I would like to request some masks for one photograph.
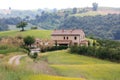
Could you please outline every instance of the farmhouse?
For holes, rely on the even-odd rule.
[[[71,30],[54,30],[51,35],[52,39],[53,40],[55,44],[60,45],[70,46],[71,45],[76,45],[80,46],[84,45],[88,46],[88,42],[89,41],[85,40],[85,34],[83,30],[79,29],[73,29]]]

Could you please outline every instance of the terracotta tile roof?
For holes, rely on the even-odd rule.
[[[54,30],[52,34],[52,36],[54,36],[59,35],[57,36],[62,35],[85,35],[84,31],[80,29],[74,29],[72,30]]]

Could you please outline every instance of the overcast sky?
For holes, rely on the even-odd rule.
[[[119,7],[120,9],[120,0],[0,0],[0,9],[8,9],[10,7],[13,9],[20,9],[24,10],[29,9],[34,9],[43,8],[41,9],[45,8],[49,8],[51,9],[55,8],[59,9],[64,8],[81,7],[91,7],[93,2],[96,2],[100,5],[98,6],[113,7]]]

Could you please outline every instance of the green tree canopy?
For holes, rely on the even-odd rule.
[[[27,23],[28,22],[24,22],[22,21],[15,26],[18,28],[22,28],[21,32],[22,31],[24,31],[24,27],[26,27]]]
[[[24,38],[24,41],[25,45],[30,46],[31,46],[31,43],[32,45],[35,41],[35,38],[31,36],[28,36]]]

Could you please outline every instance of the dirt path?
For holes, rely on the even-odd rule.
[[[13,57],[9,59],[8,63],[11,64],[19,65],[20,63],[20,59],[25,56],[28,56],[26,55],[15,55],[17,56],[13,56]]]
[[[36,73],[41,73],[51,75],[58,75],[49,65],[48,63],[44,61],[40,61],[40,62],[29,64],[28,68],[33,70],[35,74]]]

